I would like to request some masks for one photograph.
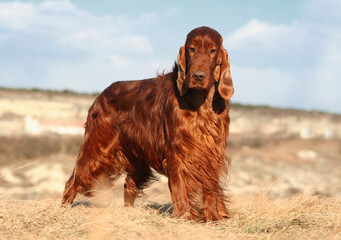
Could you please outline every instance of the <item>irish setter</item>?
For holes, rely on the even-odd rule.
[[[154,78],[144,80],[115,82],[103,91],[94,102],[89,111],[85,128],[84,142],[80,149],[76,165],[70,178],[66,183],[63,199],[64,204],[72,204],[77,192],[91,197],[91,190],[96,180],[103,176],[107,176],[114,179],[121,174],[126,174],[124,189],[124,206],[133,206],[136,197],[153,177],[152,169],[167,176],[172,201],[174,217],[182,217],[197,218],[207,221],[215,221],[230,217],[226,206],[227,198],[224,194],[220,181],[222,176],[228,172],[229,159],[225,153],[229,128],[229,100],[234,92],[230,69],[229,55],[222,45],[223,39],[218,32],[208,27],[200,27],[191,31],[188,35],[184,46],[180,48],[176,64],[170,73],[160,75]]]

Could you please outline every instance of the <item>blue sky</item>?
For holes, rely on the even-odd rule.
[[[103,0],[99,1],[73,0],[49,1],[45,0],[17,1],[0,0],[0,86],[22,88],[69,89],[84,92],[100,92],[111,83],[118,80],[142,79],[155,76],[157,72],[169,71],[176,59],[179,49],[184,43],[187,33],[194,28],[205,25],[213,28],[220,32],[224,39],[224,46],[229,52],[235,91],[234,102],[327,111],[341,113],[341,0],[314,1],[310,0],[253,0],[233,1],[227,0],[197,1],[118,0]]]

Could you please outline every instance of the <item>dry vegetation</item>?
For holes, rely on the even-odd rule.
[[[334,161],[328,161],[328,176],[332,176],[332,169],[338,168],[340,155],[337,151],[338,141],[328,142],[317,140],[311,140],[302,142],[298,140],[283,141],[279,142],[259,139],[243,140],[239,142],[235,140],[231,144],[230,149],[234,158],[234,162],[231,174],[231,193],[239,195],[232,196],[230,207],[234,214],[232,218],[215,224],[206,224],[171,218],[169,207],[169,194],[166,182],[157,182],[147,189],[145,198],[138,201],[137,208],[123,208],[122,191],[122,182],[117,182],[117,194],[105,198],[98,196],[88,204],[81,204],[72,208],[61,208],[60,203],[60,196],[52,199],[53,194],[47,195],[43,199],[35,194],[28,195],[27,200],[15,200],[0,194],[0,239],[178,239],[332,239],[341,239],[341,199],[338,195],[322,194],[315,196],[311,196],[313,192],[306,194],[299,192],[287,197],[280,197],[273,194],[280,188],[273,183],[272,187],[261,188],[257,189],[258,194],[248,197],[235,191],[244,188],[235,183],[241,183],[238,174],[244,171],[255,181],[257,175],[266,176],[265,166],[275,165],[275,159],[281,156],[283,161],[294,161],[293,153],[300,149],[305,149],[309,146],[317,145],[315,149],[319,155],[326,151]],[[70,166],[67,172],[71,171],[81,139],[77,137],[68,138],[47,136],[43,138],[28,137],[20,139],[3,138],[8,144],[2,147],[0,158],[5,163],[6,159],[15,159],[18,170],[13,169],[14,176],[19,177],[30,168],[24,164],[36,161],[37,157],[42,159],[37,165],[60,162],[65,166]],[[254,160],[251,165],[243,159],[243,155],[265,158],[264,151],[269,153],[268,159],[258,167],[253,164],[258,162]],[[282,164],[275,174],[280,178],[281,173],[291,179],[298,179],[293,170],[288,171],[293,175],[286,175]],[[61,159],[50,157],[57,153],[72,154],[67,158],[62,154]],[[339,190],[338,182],[328,184],[334,186],[336,194]],[[48,180],[41,180],[34,185],[38,186]],[[302,166],[307,167],[310,162],[305,160]],[[245,186],[255,185],[255,182],[248,182]],[[293,167],[299,170],[299,166],[295,163]],[[337,172],[333,179],[340,178]],[[148,199],[158,203],[149,203]],[[284,155],[284,148],[288,155]],[[307,172],[314,172],[311,168]],[[270,171],[275,172],[276,167]],[[29,186],[27,181],[25,187]]]
[[[100,190],[95,198],[88,202],[81,202],[82,198],[78,198],[78,205],[70,209],[61,207],[60,201],[65,182],[70,175],[83,138],[82,136],[63,136],[54,134],[41,136],[0,136],[0,239],[119,239],[296,239],[341,239],[341,143],[339,137],[302,139],[297,135],[289,137],[243,133],[230,136],[228,152],[232,158],[229,188],[232,195],[230,207],[234,214],[232,218],[218,223],[201,223],[171,218],[170,199],[167,181],[164,177],[145,190],[146,195],[138,199],[136,208],[123,208],[122,190],[123,180],[119,180],[112,191],[107,192]],[[249,106],[234,104],[232,108],[242,110],[236,116],[265,122],[270,124],[272,118],[277,118],[282,115],[291,115],[300,118],[306,117],[314,122],[322,113],[311,113],[288,109],[284,110],[265,107]],[[40,99],[47,94],[43,100],[73,102],[79,95],[68,92],[42,92],[38,90],[26,90],[18,91],[0,88],[4,96],[5,92],[11,99],[16,99],[23,94],[25,99]],[[335,126],[341,121],[341,115],[327,115]],[[10,121],[18,117],[15,113],[5,113],[1,119]],[[83,103],[78,105],[84,107],[94,96],[87,96]],[[259,120],[258,117],[265,115],[269,118]],[[74,106],[69,109],[73,113]]]
[[[341,239],[341,200],[334,198],[325,198],[302,196],[284,200],[271,201],[262,196],[250,199],[236,197],[232,199],[233,204],[231,205],[234,215],[231,219],[215,224],[194,223],[179,219],[172,219],[167,211],[161,212],[147,206],[140,205],[134,208],[124,208],[121,201],[116,199],[112,204],[105,206],[95,206],[79,205],[71,209],[60,207],[59,200],[21,201],[0,201],[0,239],[159,239],[281,239]]]
[[[83,136],[63,136],[55,134],[54,135],[38,136],[26,136],[14,137],[0,136],[0,141],[7,144],[0,144],[0,165],[1,163],[5,164],[12,161],[19,161],[32,159],[44,157],[49,157],[55,154],[70,154],[77,155],[80,147],[83,141]]]

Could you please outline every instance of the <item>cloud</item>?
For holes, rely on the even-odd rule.
[[[135,35],[130,35],[117,39],[119,40],[114,41],[116,47],[117,46],[118,46],[129,49],[130,50],[135,52],[144,53],[144,54],[152,51],[152,47],[147,37],[143,36]]]
[[[224,44],[230,52],[231,61],[234,66],[232,70],[235,84],[239,85],[236,94],[235,100],[242,102],[267,104],[279,106],[288,106],[337,112],[341,113],[341,100],[340,87],[341,73],[339,65],[341,61],[341,33],[336,29],[341,29],[341,15],[337,14],[335,9],[340,9],[341,5],[339,1],[327,1],[322,5],[314,0],[306,9],[301,18],[288,25],[276,24],[255,19],[250,21],[224,38]],[[330,10],[330,14],[324,14]]]
[[[249,21],[245,26],[238,29],[227,37],[225,41],[231,50],[240,49],[246,47],[257,47],[276,48],[280,42],[286,41],[287,36],[297,33],[294,27],[282,25],[275,25],[265,22],[260,21],[256,19]]]
[[[313,89],[312,93],[318,102],[321,108],[331,111],[337,111],[341,114],[341,106],[340,108],[341,98],[340,94],[341,88],[341,70],[340,66],[341,58],[341,52],[333,52],[328,52],[322,57],[318,68],[314,72],[314,76],[312,77],[313,83]]]
[[[131,61],[128,59],[127,58],[115,55],[110,55],[112,56],[108,56],[107,58],[110,63],[111,64],[115,67],[121,69],[126,69],[130,67],[131,66],[130,63]]]
[[[0,3],[0,26],[4,27],[6,29],[12,29],[17,30],[24,29],[29,25],[32,23],[34,17],[33,4],[29,3],[23,3],[16,2],[12,3]]]
[[[52,12],[60,12],[64,13],[69,12],[71,13],[76,11],[76,9],[74,5],[69,2],[70,1],[64,0],[66,1],[45,1],[39,6],[39,10],[44,11],[50,12],[52,10],[53,10]]]
[[[175,11],[160,15],[152,13],[139,15],[132,18],[123,15],[113,16],[97,16],[78,8],[69,1],[44,1],[39,4],[15,2],[0,3],[0,77],[3,85],[15,87],[38,87],[62,89],[67,88],[84,91],[100,91],[113,81],[124,79],[135,79],[155,75],[155,61],[165,62],[161,59],[155,59],[153,48],[148,36],[137,33],[141,26],[147,27],[155,23],[154,20],[168,14],[174,16]],[[135,70],[128,72],[128,67]],[[143,61],[139,60],[143,57]]]
[[[235,93],[234,100],[242,100],[242,102],[250,104],[256,104],[276,106],[287,107],[291,106],[294,100],[287,97],[296,93],[297,93],[297,82],[298,82],[296,77],[287,73],[274,68],[260,69],[249,67],[251,68],[240,67],[232,65],[232,73],[234,84],[235,89]]]
[[[38,32],[53,36],[64,46],[70,46],[90,52],[96,52],[100,49],[110,50],[123,49],[131,51],[144,52],[151,52],[152,48],[148,39],[144,36],[133,34],[121,27],[119,19],[117,23],[112,17],[99,17],[78,9],[68,1],[46,1],[37,6],[30,3],[22,3],[18,2],[10,3],[0,3],[0,26],[10,31],[17,32],[33,33]]]

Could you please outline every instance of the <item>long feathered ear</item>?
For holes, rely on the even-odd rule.
[[[185,82],[186,68],[186,59],[185,50],[185,46],[183,46],[182,48],[181,46],[177,59],[178,70],[177,87],[181,97],[182,96],[185,94],[186,94],[188,87]]]
[[[234,93],[234,89],[232,79],[230,68],[230,62],[228,54],[226,50],[225,50],[222,46],[218,56],[217,62],[217,66],[214,72],[215,79],[219,82],[218,85],[218,91],[220,95],[223,99],[228,100],[232,97]]]

